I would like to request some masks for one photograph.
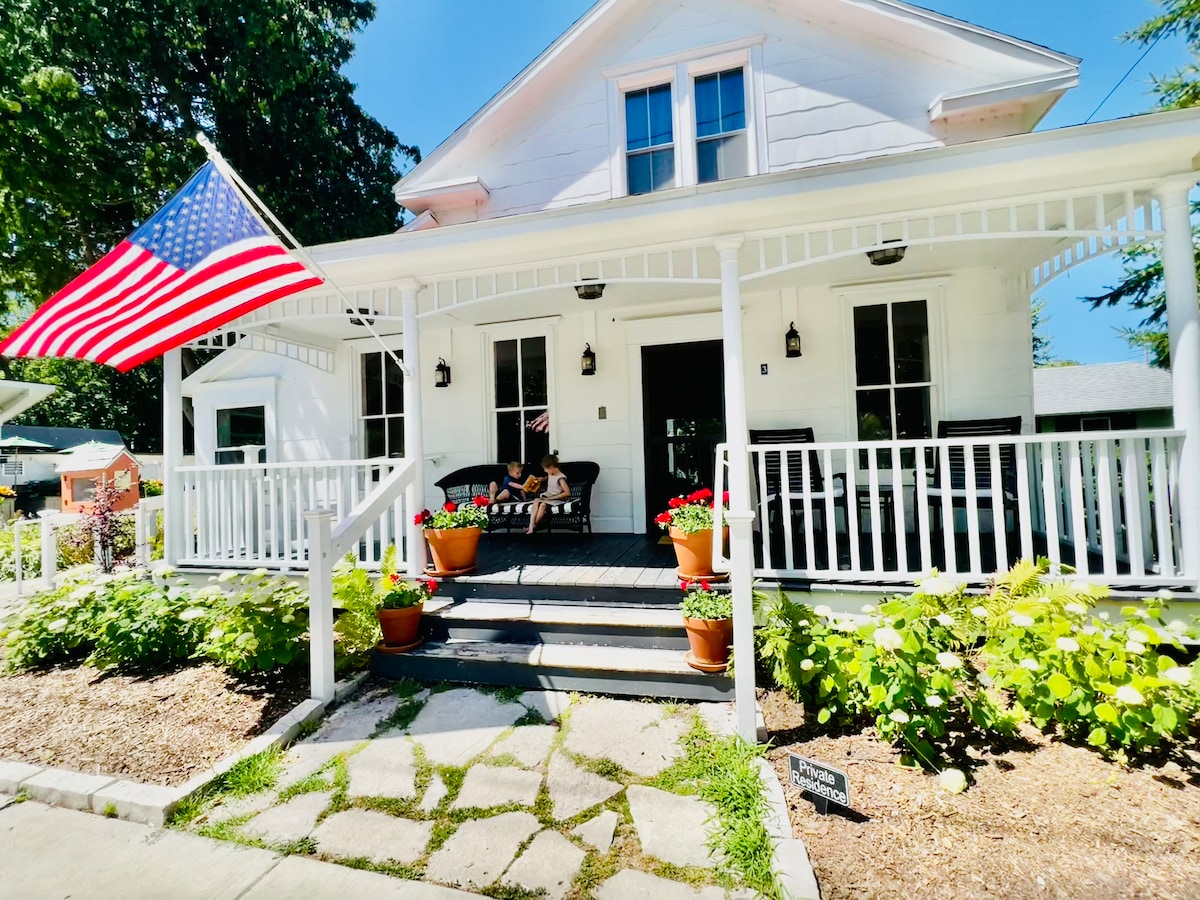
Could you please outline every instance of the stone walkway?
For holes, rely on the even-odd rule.
[[[731,729],[731,710],[724,704],[675,705],[570,696],[556,693],[423,688],[404,683],[365,694],[334,712],[318,732],[288,750],[283,774],[273,789],[255,797],[219,800],[186,826],[198,834],[349,865],[401,878],[512,897],[684,900],[725,898],[706,844],[713,808],[698,798],[663,789],[675,781],[660,778],[682,754],[680,741],[700,714],[713,732]]]

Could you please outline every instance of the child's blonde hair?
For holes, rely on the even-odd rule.
[[[518,472],[523,470],[523,463],[516,461],[512,461],[507,464],[507,470],[511,473],[515,468]]]

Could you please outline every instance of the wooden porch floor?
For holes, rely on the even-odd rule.
[[[456,582],[505,584],[674,589],[678,587],[673,548],[668,543],[660,545],[658,536],[622,534],[603,534],[581,535],[552,533],[527,536],[520,534],[487,534],[481,539],[476,573],[456,578]]]

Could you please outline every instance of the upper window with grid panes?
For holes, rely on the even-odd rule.
[[[738,68],[695,78],[694,82],[696,122],[697,179],[700,184],[742,177],[749,175],[749,141],[747,129],[746,99],[744,69]]]
[[[627,92],[625,98],[627,188],[630,195],[644,194],[675,187],[675,157],[673,92],[670,83],[656,86]]]

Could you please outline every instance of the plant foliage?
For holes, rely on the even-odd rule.
[[[669,501],[669,508],[656,517],[655,522],[665,531],[675,528],[689,536],[714,529],[714,514],[718,507],[713,492],[705,487],[696,491],[689,495],[676,497]],[[723,498],[723,505],[728,506],[729,497],[727,491]]]
[[[714,591],[707,581],[689,583],[685,582],[681,585],[686,594],[681,604],[681,613],[685,618],[698,620],[717,621],[733,618],[732,595],[726,591]]]
[[[464,529],[473,527],[486,528],[489,520],[487,509],[491,502],[486,496],[478,496],[471,503],[457,504],[449,501],[440,509],[432,513],[427,508],[414,516],[415,523],[427,529],[438,530]]]

